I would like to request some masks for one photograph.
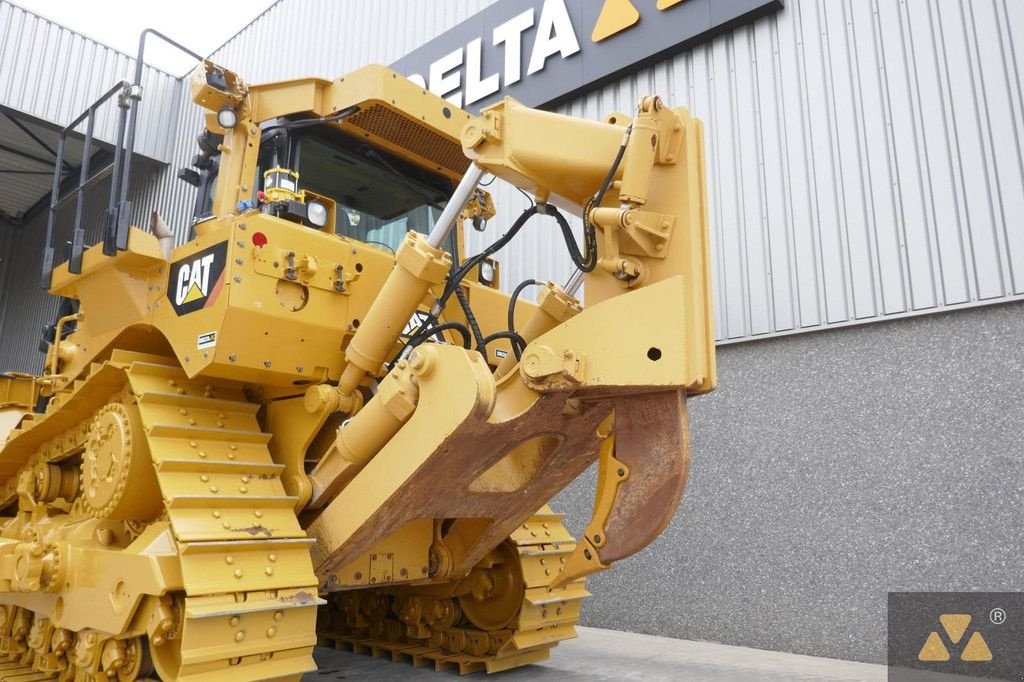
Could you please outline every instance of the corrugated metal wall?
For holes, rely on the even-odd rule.
[[[566,104],[560,110],[595,120],[614,110],[629,111],[644,93],[662,93],[672,104],[687,106],[706,123],[718,338],[727,342],[1024,297],[1024,162],[1020,153],[1024,116],[1021,74],[1024,69],[1024,3],[1001,0],[788,0],[782,11]],[[387,63],[490,4],[488,0],[460,3],[414,0],[336,3],[325,0],[280,0],[213,56],[253,83],[307,75],[334,77],[368,62]],[[162,125],[177,132],[168,154],[171,164],[156,183],[141,190],[140,204],[159,209],[182,237],[187,231],[192,192],[172,174],[190,158],[201,117],[182,92],[174,107],[146,101],[146,120],[170,116]],[[529,276],[564,280],[571,273],[557,231],[543,220],[528,229],[503,254],[506,286]],[[493,240],[527,202],[510,187],[492,187],[502,211],[485,233],[470,238],[476,246]]]
[[[674,105],[685,105],[705,121],[718,339],[732,341],[997,301],[1024,295],[1024,165],[1021,148],[1024,123],[1021,74],[1024,70],[1024,3],[1007,1],[887,0],[788,0],[784,10],[560,107],[563,112],[594,119],[616,110],[629,111],[644,93],[661,93]],[[568,264],[553,230],[538,239],[538,231],[505,273],[517,280],[530,275],[528,264],[536,263],[545,275],[567,276]],[[523,206],[524,198],[508,190],[497,193],[501,203]]]
[[[40,372],[44,357],[38,348],[43,325],[50,323],[55,319],[59,299],[50,295],[39,287],[41,260],[47,217],[45,210],[18,227],[0,223],[0,294],[0,371],[14,370]],[[110,183],[108,178],[98,184],[86,197],[83,224],[86,228],[85,244],[94,244],[101,241]],[[158,163],[141,158],[133,166],[133,180],[128,194],[137,202],[147,185],[153,183],[158,173],[162,172]],[[67,260],[63,245],[69,243],[74,213],[74,202],[70,202],[59,210],[54,240],[58,263]],[[136,203],[136,217],[146,216],[145,207]],[[8,253],[3,252],[5,243],[10,245]]]
[[[55,124],[59,129],[69,123],[119,80],[133,80],[135,65],[133,58],[5,1],[0,0],[0,104]],[[170,115],[178,111],[177,103],[183,91],[179,79],[157,69],[149,67],[144,69],[142,84],[147,105],[140,113],[136,152],[164,162],[169,158],[171,136],[166,132],[175,127],[176,119]],[[95,135],[109,142],[114,136],[115,120],[112,105],[98,112]]]
[[[1020,144],[1024,126],[1021,73],[1024,69],[1024,4],[1002,0],[977,2],[941,0],[788,0],[784,10],[559,107],[562,112],[597,120],[613,110],[629,111],[643,94],[654,92],[690,109],[706,123],[718,339],[732,341],[995,301],[1024,295],[1024,171]],[[283,0],[214,56],[255,82],[312,74],[334,77],[369,61],[387,63],[488,5],[487,0],[463,3],[414,2],[334,3],[321,0]],[[571,270],[553,222],[540,220],[507,249],[503,258],[506,286],[532,275],[565,281]],[[470,237],[475,248],[494,239],[527,202],[514,188],[492,187],[502,211],[485,234]],[[302,43],[304,51],[277,60],[276,46]],[[185,136],[180,160],[193,153]]]

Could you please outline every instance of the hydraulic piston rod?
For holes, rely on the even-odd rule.
[[[427,238],[427,243],[431,246],[437,248],[442,245],[456,223],[458,217],[470,199],[484,173],[483,169],[474,163],[471,163],[469,168],[456,188],[452,196]]]

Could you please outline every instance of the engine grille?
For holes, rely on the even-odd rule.
[[[437,165],[461,175],[468,169],[469,161],[463,153],[460,144],[445,137],[427,127],[423,126],[383,105],[376,104],[354,114],[346,120],[346,125],[352,125],[405,149]]]

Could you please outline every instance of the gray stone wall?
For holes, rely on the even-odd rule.
[[[693,454],[690,482],[679,513],[664,535],[643,552],[591,581],[583,622],[591,626],[871,662],[885,662],[887,591],[1024,590],[1024,305],[1013,303],[723,347],[719,349],[719,390],[690,402]],[[590,470],[553,502],[574,532],[580,532],[589,516],[595,475]]]

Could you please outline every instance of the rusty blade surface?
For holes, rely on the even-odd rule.
[[[615,402],[615,458],[628,466],[630,471],[628,479],[619,487],[613,508],[605,525],[607,543],[597,551],[601,561],[608,563],[628,557],[647,546],[665,529],[677,510],[685,487],[690,462],[686,399],[682,392],[673,391],[620,398]]]

